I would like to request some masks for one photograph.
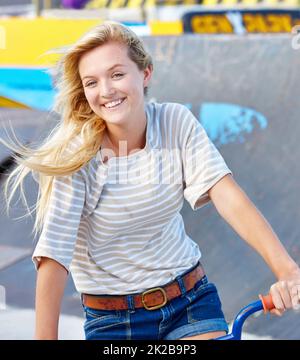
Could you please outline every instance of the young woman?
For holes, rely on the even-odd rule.
[[[61,121],[38,149],[13,148],[24,157],[15,156],[20,165],[11,174],[6,184],[6,193],[12,176],[19,174],[7,203],[30,170],[39,184],[35,231],[42,230],[32,258],[38,270],[36,296],[36,339],[57,339],[60,307],[67,276],[70,270],[81,299],[86,316],[84,327],[87,339],[208,339],[223,335],[228,331],[215,284],[210,283],[200,262],[201,254],[199,246],[186,235],[180,211],[185,197],[195,211],[211,200],[219,213],[245,241],[261,255],[278,279],[269,289],[276,307],[273,312],[280,316],[284,310],[298,306],[300,294],[300,269],[289,255],[265,219],[234,180],[223,158],[209,139],[202,126],[185,106],[175,103],[144,102],[153,71],[151,56],[145,50],[141,41],[130,29],[118,23],[108,21],[90,31],[67,50],[58,63],[56,111],[61,114]]]

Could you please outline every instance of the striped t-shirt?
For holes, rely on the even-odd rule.
[[[201,256],[199,246],[186,234],[183,219],[180,213],[185,198],[194,211],[210,201],[207,192],[214,184],[231,171],[201,125],[188,108],[178,103],[163,103],[149,102],[144,104],[147,120],[145,148],[127,156],[111,157],[106,163],[102,160],[104,149],[99,149],[98,153],[83,167],[72,175],[55,177],[49,207],[41,234],[33,255],[33,260],[37,268],[40,256],[53,258],[71,272],[77,292],[92,294],[126,294],[140,292],[153,287],[164,285],[196,264]]]

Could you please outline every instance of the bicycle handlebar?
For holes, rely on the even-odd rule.
[[[259,299],[261,300],[263,307],[264,312],[265,314],[269,311],[275,308],[275,306],[272,300],[272,298],[270,294],[264,295],[259,294]]]
[[[258,311],[264,310],[265,314],[271,310],[275,308],[272,298],[270,294],[264,295],[259,294],[259,300],[256,301],[248,305],[242,309],[240,311],[234,320],[232,328],[232,332],[224,336],[219,337],[214,340],[240,340],[242,332],[242,327],[246,319],[252,314]]]

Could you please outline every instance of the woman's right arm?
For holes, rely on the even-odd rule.
[[[61,303],[68,274],[67,270],[60,264],[54,260],[46,257],[42,257],[39,265],[37,274],[36,295],[35,307],[36,313],[36,317],[35,340],[58,340],[58,327]]]

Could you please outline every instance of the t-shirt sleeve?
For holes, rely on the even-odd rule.
[[[54,177],[50,201],[42,231],[32,256],[36,269],[38,268],[41,257],[47,257],[55,260],[62,265],[69,271],[69,267],[73,257],[79,227],[85,201],[85,181],[83,175],[80,170],[73,174],[65,176],[58,176]]]
[[[227,174],[232,174],[221,154],[209,138],[205,130],[189,109],[184,107],[182,122],[184,131],[182,133],[184,134],[183,138],[182,155],[184,182],[184,197],[188,202],[193,210],[196,210],[209,202],[208,190]]]

